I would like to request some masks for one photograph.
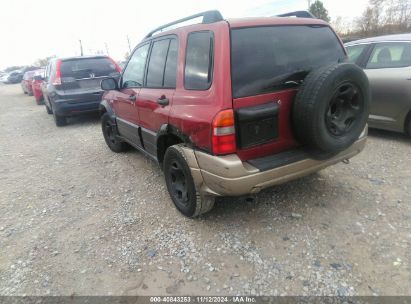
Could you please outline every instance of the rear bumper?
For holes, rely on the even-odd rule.
[[[96,101],[82,102],[71,103],[63,101],[53,103],[53,110],[57,115],[64,116],[73,116],[85,113],[94,112],[98,112],[99,108],[100,100]]]
[[[203,195],[228,196],[238,196],[253,193],[257,193],[263,189],[305,176],[337,163],[341,161],[352,157],[359,153],[364,149],[366,142],[366,133],[350,147],[332,158],[324,160],[318,160],[307,158],[265,171],[261,171],[247,162],[242,162],[236,154],[218,157],[188,148],[183,149],[196,185]]]
[[[49,96],[51,100],[53,111],[56,111],[56,114],[62,116],[72,116],[84,113],[93,112],[98,112],[99,105],[102,99],[103,91],[90,91],[70,92],[66,92],[62,90],[54,90]]]

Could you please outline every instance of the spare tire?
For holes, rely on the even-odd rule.
[[[369,114],[370,92],[368,78],[361,68],[348,62],[322,67],[309,73],[301,86],[293,104],[292,113],[293,129],[296,139],[312,154],[320,158],[329,157],[338,153],[349,147],[358,139],[366,124]]]

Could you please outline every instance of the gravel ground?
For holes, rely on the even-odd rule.
[[[24,96],[19,85],[1,85],[0,93],[0,295],[153,295],[157,294],[208,295],[411,295],[411,141],[400,134],[372,130],[366,150],[352,160],[349,165],[341,163],[308,177],[267,190],[252,198],[218,198],[214,210],[197,220],[187,219],[177,212],[169,198],[159,166],[135,150],[122,154],[112,153],[106,146],[101,133],[98,116],[91,116],[71,119],[68,126],[57,128],[43,106],[36,106],[33,97]]]

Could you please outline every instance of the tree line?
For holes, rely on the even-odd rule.
[[[352,20],[347,20],[341,17],[338,17],[331,21],[331,23],[336,32],[343,38],[348,39],[355,39],[390,34],[406,33],[411,31],[411,0],[369,0],[367,7],[365,9],[360,16]],[[319,18],[329,22],[330,18],[327,10],[320,0],[317,0],[311,4],[309,9],[312,14]]]

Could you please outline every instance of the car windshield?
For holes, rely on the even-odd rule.
[[[109,76],[114,76],[117,74],[119,74],[114,63],[108,58],[102,57],[104,58],[91,58],[66,60],[62,61],[61,68],[61,77],[71,77],[77,79],[92,78],[96,77]]]
[[[284,88],[288,88],[292,85],[299,85],[309,71],[320,66],[343,61],[346,57],[342,46],[337,37],[328,26],[317,26],[299,25],[297,26],[273,26],[246,28],[233,29],[231,35],[232,69],[232,81],[233,97],[236,98],[261,94],[275,91]]]

